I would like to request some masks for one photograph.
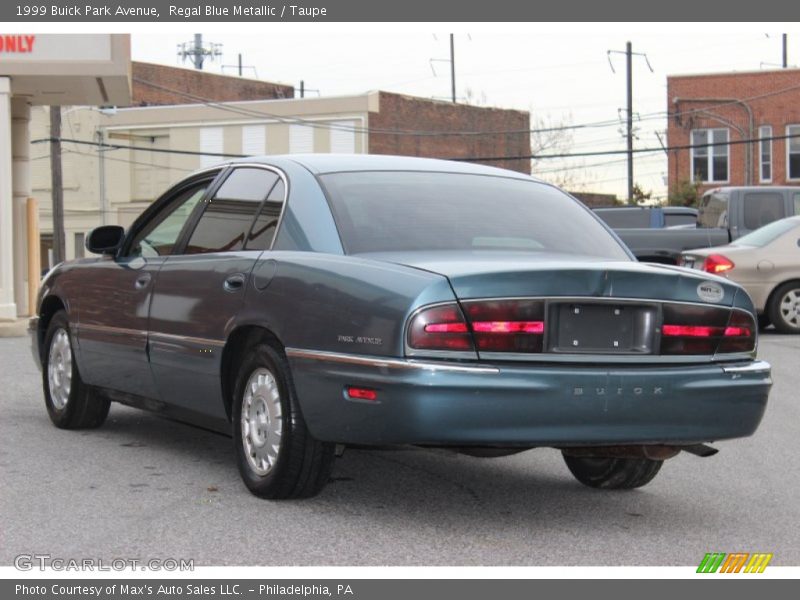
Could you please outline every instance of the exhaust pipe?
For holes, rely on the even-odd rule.
[[[712,456],[718,453],[719,450],[708,445],[704,444],[697,444],[695,445],[682,447],[682,450],[686,452],[694,455],[703,458]]]

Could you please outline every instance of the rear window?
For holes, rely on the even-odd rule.
[[[791,219],[781,219],[783,220],[775,221],[756,230],[747,235],[741,237],[731,244],[735,245],[761,247],[766,246],[791,229],[798,227],[798,221]]]
[[[611,227],[615,229],[632,228],[651,228],[651,210],[644,208],[610,208],[608,209],[598,209],[594,212]]]
[[[695,225],[697,221],[697,215],[691,212],[683,213],[669,213],[665,212],[664,216],[665,222],[665,227],[671,227],[687,225]]]
[[[786,216],[784,198],[782,194],[773,192],[753,192],[744,194],[744,228],[752,231]]]
[[[371,252],[417,250],[506,250],[540,252],[555,252],[595,256],[617,260],[630,260],[625,250],[588,210],[562,192],[550,186],[532,181],[482,175],[394,171],[390,172],[352,172],[325,175],[321,178],[328,192],[335,220],[346,251],[351,254]]]
[[[698,226],[705,228],[728,228],[729,195],[720,193],[706,194],[702,199],[697,220]]]

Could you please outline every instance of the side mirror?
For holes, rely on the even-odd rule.
[[[86,238],[85,246],[89,252],[97,254],[114,254],[121,244],[124,238],[125,232],[124,228],[114,225],[104,225],[91,230]]]

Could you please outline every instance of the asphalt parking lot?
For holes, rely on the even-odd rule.
[[[706,460],[683,454],[668,462],[651,485],[633,492],[603,492],[585,488],[571,478],[557,451],[537,450],[499,459],[478,459],[437,451],[348,451],[336,464],[332,482],[317,499],[276,503],[259,500],[248,493],[236,472],[230,439],[114,404],[103,429],[70,433],[53,428],[49,422],[40,392],[40,376],[31,359],[26,339],[0,339],[0,564],[9,565],[18,554],[44,553],[63,558],[193,558],[196,565],[696,565],[707,551],[773,552],[773,565],[800,565],[800,501],[800,409],[800,337],[767,334],[761,337],[760,357],[772,362],[775,383],[766,416],[754,438],[717,444],[721,453]]]

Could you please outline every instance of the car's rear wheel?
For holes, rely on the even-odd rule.
[[[57,427],[65,429],[96,428],[103,424],[109,412],[110,401],[102,397],[93,389],[82,381],[72,349],[69,325],[66,313],[62,309],[51,318],[45,337],[45,352],[43,358],[43,388],[46,407],[51,420]]]
[[[772,294],[768,309],[770,320],[778,331],[784,333],[800,333],[800,281],[793,281],[782,285]]]
[[[269,499],[305,498],[318,494],[329,479],[334,457],[334,445],[315,440],[308,431],[297,401],[287,361],[281,352],[267,343],[258,343],[243,353],[244,358],[235,383],[233,420],[234,439],[238,468],[245,484],[254,495]]]
[[[652,460],[644,458],[581,457],[570,456],[565,454],[564,459],[569,470],[578,481],[589,487],[607,489],[631,489],[643,486],[650,482],[657,474],[663,464],[663,460]]]

